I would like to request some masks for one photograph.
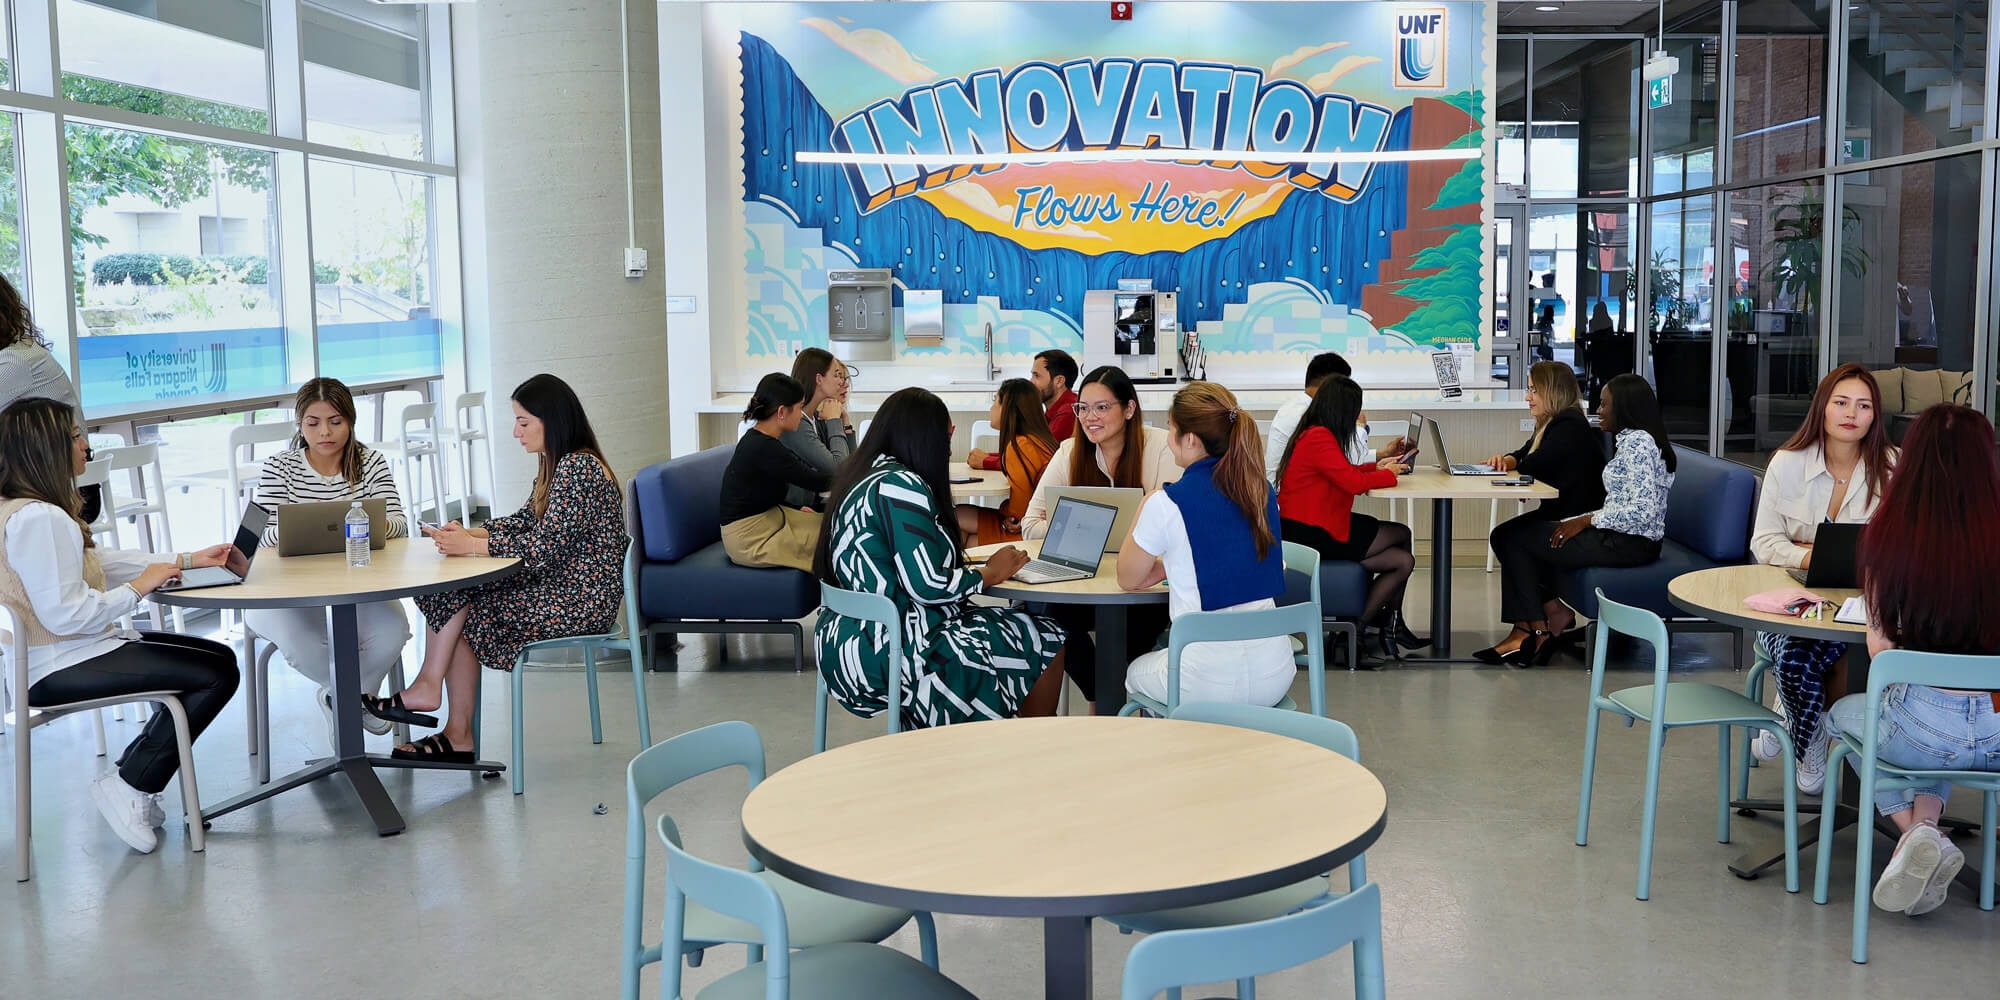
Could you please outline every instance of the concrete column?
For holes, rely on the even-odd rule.
[[[552,372],[576,388],[613,469],[622,481],[643,466],[666,458],[669,440],[664,295],[659,262],[663,245],[657,21],[653,0],[483,0],[453,7],[453,47],[465,284],[467,376],[473,390],[485,389],[492,407],[498,513],[512,513],[530,492],[537,464],[512,442],[509,394],[521,381],[538,372]],[[621,78],[620,1],[628,4],[629,25],[631,158],[637,228],[635,246],[648,250],[652,265],[643,279],[624,277],[627,213],[624,83]]]

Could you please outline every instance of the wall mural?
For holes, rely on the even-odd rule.
[[[1212,150],[1336,153],[1483,148],[1488,20],[1484,3],[1196,3],[1142,6],[1130,22],[1111,22],[1103,3],[759,4],[709,7],[711,39],[735,45],[732,133],[738,131],[747,318],[736,363],[750,370],[825,340],[825,268],[890,267],[900,288],[942,289],[947,315],[943,348],[898,348],[907,358],[984,352],[979,332],[991,321],[1001,353],[1080,347],[1083,293],[1137,277],[1178,293],[1181,327],[1198,329],[1213,362],[1284,362],[1280,355],[1338,348],[1372,373],[1422,376],[1432,344],[1484,340],[1483,257],[1487,179],[1479,158],[1408,163],[1264,164],[1202,156]],[[949,156],[1161,148],[1190,150],[1186,160],[1135,162],[800,164],[804,150]]]

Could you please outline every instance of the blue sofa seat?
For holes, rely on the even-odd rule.
[[[628,504],[636,513],[634,578],[627,583],[648,633],[658,628],[679,632],[733,633],[774,632],[793,635],[795,668],[803,670],[805,638],[802,620],[820,606],[819,583],[809,574],[793,569],[756,569],[736,565],[727,558],[720,540],[720,485],[736,445],[729,444],[647,467],[634,475],[628,486]]]
[[[1322,617],[1329,629],[1344,634],[1350,670],[1355,666],[1358,653],[1359,617],[1365,609],[1368,580],[1367,572],[1356,562],[1321,561],[1319,569]],[[1310,599],[1310,582],[1303,574],[1287,570],[1287,591],[1277,602],[1281,606],[1303,603]],[[1333,660],[1329,651],[1328,662]]]
[[[1757,490],[1756,476],[1749,468],[1676,445],[1677,467],[1668,499],[1665,530],[1660,559],[1650,565],[1628,568],[1590,567],[1568,574],[1558,592],[1571,607],[1587,618],[1598,618],[1597,590],[1619,603],[1650,610],[1666,618],[1686,617],[1668,599],[1668,584],[1674,578],[1693,571],[1747,562]]]

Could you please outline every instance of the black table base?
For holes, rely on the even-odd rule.
[[[1053,917],[1044,919],[1045,965],[1045,999],[1050,1000],[1088,1000],[1091,995],[1093,976],[1091,929],[1093,920],[1088,917]]]
[[[1784,855],[1781,843],[1776,846],[1765,844],[1746,850],[1730,863],[1729,871],[1741,879],[1754,880],[1768,870],[1783,864]],[[1813,819],[1801,822],[1798,837],[1801,854],[1815,858],[1822,823],[1829,822],[1822,803],[1799,802],[1797,812],[1818,814]],[[1857,824],[1860,814],[1858,802],[1846,801],[1848,792],[1858,788],[1858,781],[1843,782],[1843,801],[1837,805],[1833,819],[1835,832]],[[1758,799],[1735,800],[1730,805],[1741,816],[1754,817],[1764,812],[1773,812],[1782,817],[1783,802]],[[1981,874],[1971,854],[1967,852],[1966,863],[1954,881],[1975,893],[1981,889]],[[1980,830],[1978,823],[1946,816],[1938,823],[1942,829],[1975,836]],[[1872,811],[1874,831],[1893,842],[1900,838],[1901,832],[1892,821]]]

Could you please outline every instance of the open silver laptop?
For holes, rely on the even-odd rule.
[[[246,507],[234,544],[224,566],[202,567],[182,572],[178,578],[162,584],[159,590],[187,590],[241,584],[245,580],[271,515],[268,509],[253,503]]]
[[[344,522],[354,500],[338,500],[280,505],[277,509],[278,535],[278,555],[282,557],[342,553],[345,546]],[[370,522],[370,549],[383,549],[387,540],[387,499],[360,499]]]
[[[1091,578],[1096,575],[1112,528],[1118,517],[1118,507],[1065,496],[1056,503],[1039,555],[1014,574],[1013,579],[1027,584],[1044,584]]]
[[[1117,517],[1112,525],[1104,551],[1111,552],[1119,551],[1144,500],[1144,491],[1138,488],[1063,486],[1048,488],[1046,498],[1051,509],[1065,497],[1117,507]]]
[[[1435,451],[1439,468],[1452,476],[1498,476],[1507,474],[1491,465],[1450,462],[1436,421],[1428,419],[1421,414],[1411,413],[1412,441],[1420,440],[1418,432],[1427,427],[1431,444]]]

